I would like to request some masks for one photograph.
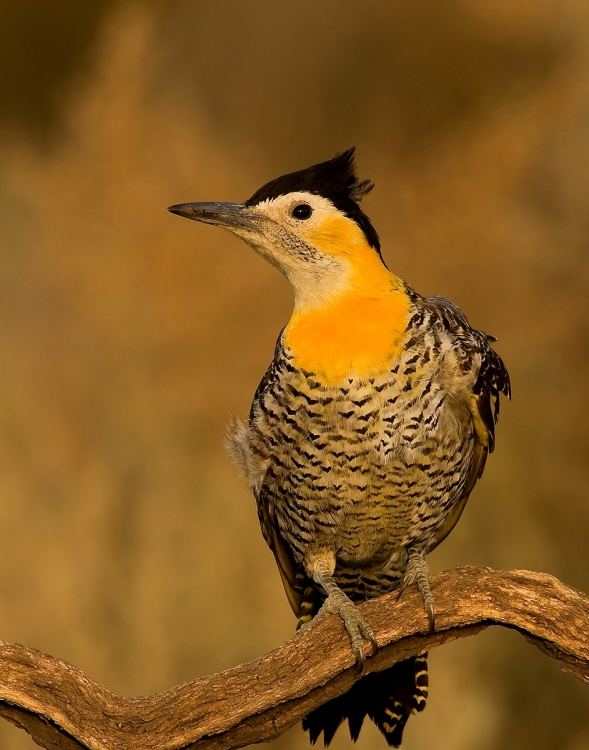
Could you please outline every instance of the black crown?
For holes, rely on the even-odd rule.
[[[381,258],[379,237],[370,220],[358,205],[361,199],[373,189],[374,185],[370,180],[361,180],[357,177],[354,156],[355,146],[331,159],[302,170],[279,177],[267,183],[253,194],[244,204],[250,208],[266,200],[270,200],[294,192],[307,192],[329,199],[337,209],[356,222],[365,235],[370,246],[374,248]]]

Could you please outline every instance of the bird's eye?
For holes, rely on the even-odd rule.
[[[313,211],[310,205],[305,203],[301,203],[296,205],[292,210],[292,216],[297,219],[301,220],[305,220],[309,218]]]

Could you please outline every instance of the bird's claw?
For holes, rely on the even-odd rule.
[[[409,550],[409,554],[407,566],[397,598],[397,602],[407,586],[415,583],[422,596],[424,607],[427,614],[430,633],[435,630],[435,603],[428,580],[428,567],[423,555],[415,550]]]
[[[358,674],[363,671],[365,657],[363,639],[367,640],[372,646],[372,657],[377,653],[378,645],[373,630],[363,617],[357,607],[342,590],[338,590],[330,593],[323,606],[322,610],[339,614],[344,621],[345,627],[350,637],[352,649],[356,657],[356,667]]]
[[[399,601],[403,593],[410,582],[408,581],[406,575],[403,579],[396,598],[396,601]],[[413,582],[412,580],[411,583]]]
[[[433,597],[430,604],[424,599],[424,603],[425,607],[428,617],[429,629],[432,633],[435,629],[435,606]]]

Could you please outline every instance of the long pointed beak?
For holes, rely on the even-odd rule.
[[[212,203],[190,203],[174,205],[167,208],[170,212],[189,219],[222,227],[232,230],[241,229],[256,230],[259,222],[265,218],[262,214],[253,212],[242,204],[210,202]]]

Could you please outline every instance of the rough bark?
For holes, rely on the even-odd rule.
[[[80,750],[153,750],[200,749],[222,750],[272,740],[322,703],[348,690],[358,678],[343,622],[336,616],[325,616],[265,656],[230,670],[198,679],[152,696],[131,698],[114,695],[69,664],[21,645],[0,644],[0,715],[29,732],[36,743],[47,749]],[[408,657],[423,653],[457,638],[476,634],[490,625],[501,625],[518,630],[526,639],[557,660],[560,668],[589,683],[589,598],[548,575],[526,571],[497,571],[486,568],[465,567],[436,575],[430,580],[436,603],[436,631],[427,633],[427,618],[415,587],[410,587],[399,601],[394,593],[360,605],[364,615],[375,631],[380,648],[376,656],[366,660],[366,672],[378,671]]]

